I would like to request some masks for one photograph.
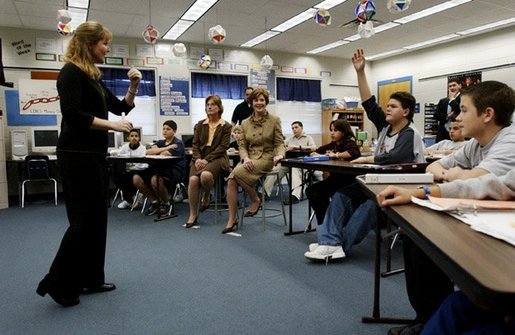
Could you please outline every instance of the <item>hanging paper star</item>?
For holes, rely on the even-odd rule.
[[[71,25],[66,23],[60,22],[59,22],[57,26],[57,32],[62,36],[67,36],[73,33],[73,29]]]
[[[224,28],[220,25],[216,25],[216,26],[211,27],[208,32],[208,36],[211,41],[215,44],[219,44],[223,42],[225,40],[226,36],[226,32]]]
[[[355,15],[358,21],[364,23],[372,19],[376,12],[375,10],[376,8],[374,2],[371,0],[360,0],[358,5],[355,9]]]
[[[198,66],[202,69],[208,69],[211,64],[211,58],[210,56],[206,54],[202,54],[198,62]]]
[[[159,31],[150,24],[144,29],[144,30],[142,34],[145,42],[150,44],[154,44],[156,43],[159,36]]]
[[[402,12],[408,9],[411,3],[411,0],[388,0],[387,4],[387,8],[390,12],[390,13],[394,14]]]
[[[332,17],[328,10],[321,9],[316,12],[313,18],[317,24],[318,24],[325,27],[331,24]]]

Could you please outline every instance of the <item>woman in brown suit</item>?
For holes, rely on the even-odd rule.
[[[242,187],[245,192],[249,195],[251,202],[251,206],[244,216],[254,216],[258,211],[261,204],[254,185],[261,176],[270,171],[277,162],[284,158],[285,150],[280,118],[269,113],[266,108],[269,102],[269,95],[267,91],[258,87],[251,94],[249,99],[252,103],[253,110],[253,114],[241,123],[241,133],[238,142],[241,161],[233,170],[229,177],[227,189],[227,201],[229,209],[229,216],[227,224],[225,228],[222,232],[223,234],[234,231],[238,228],[237,214],[238,186]]]
[[[185,227],[190,228],[197,223],[197,205],[199,201],[200,188],[202,187],[203,191],[203,195],[200,206],[201,213],[208,208],[210,200],[209,195],[215,179],[223,169],[225,172],[230,170],[229,160],[226,151],[229,148],[232,124],[221,118],[223,111],[223,106],[220,97],[216,95],[210,95],[205,100],[205,107],[207,118],[198,122],[194,128],[194,134],[192,146],[192,156],[190,168],[188,192],[189,204],[189,217]]]

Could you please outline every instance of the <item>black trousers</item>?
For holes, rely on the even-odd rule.
[[[354,181],[355,177],[347,175],[339,174],[331,174],[322,181],[315,183],[306,188],[306,194],[310,205],[314,211],[319,225],[323,223],[324,216],[330,202],[330,199],[334,194],[338,190]]]
[[[416,313],[416,320],[421,323],[425,323],[436,311],[447,297],[450,294],[454,291],[454,286],[452,281],[410,238],[403,234],[403,253],[405,265],[405,275],[407,291],[409,300]]]
[[[64,235],[57,253],[48,273],[43,280],[48,285],[65,294],[79,293],[83,287],[94,287],[104,283],[104,271],[107,225],[108,177],[108,165],[104,156],[91,154],[80,154],[58,153],[58,158],[69,226]]]

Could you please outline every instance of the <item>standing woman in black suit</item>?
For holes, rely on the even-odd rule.
[[[128,120],[108,121],[108,111],[118,115],[129,112],[134,106],[134,100],[142,74],[137,69],[131,69],[128,73],[130,85],[124,99],[121,101],[106,88],[100,78],[101,74],[96,64],[103,64],[113,34],[101,24],[89,21],[80,25],[70,40],[65,57],[65,64],[59,74],[57,82],[62,118],[60,135],[57,147],[57,155],[69,224],[49,272],[39,284],[36,292],[43,297],[48,293],[56,303],[66,307],[80,303],[79,294],[110,291],[116,289],[114,284],[105,283],[104,270],[107,222],[108,182],[108,165],[106,159],[108,143],[107,131],[111,129],[117,131],[129,131],[133,126]]]

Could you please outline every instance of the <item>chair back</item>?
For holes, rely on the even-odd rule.
[[[25,159],[25,171],[27,179],[46,179],[50,178],[49,165],[49,160],[48,156],[42,155],[28,155]]]

